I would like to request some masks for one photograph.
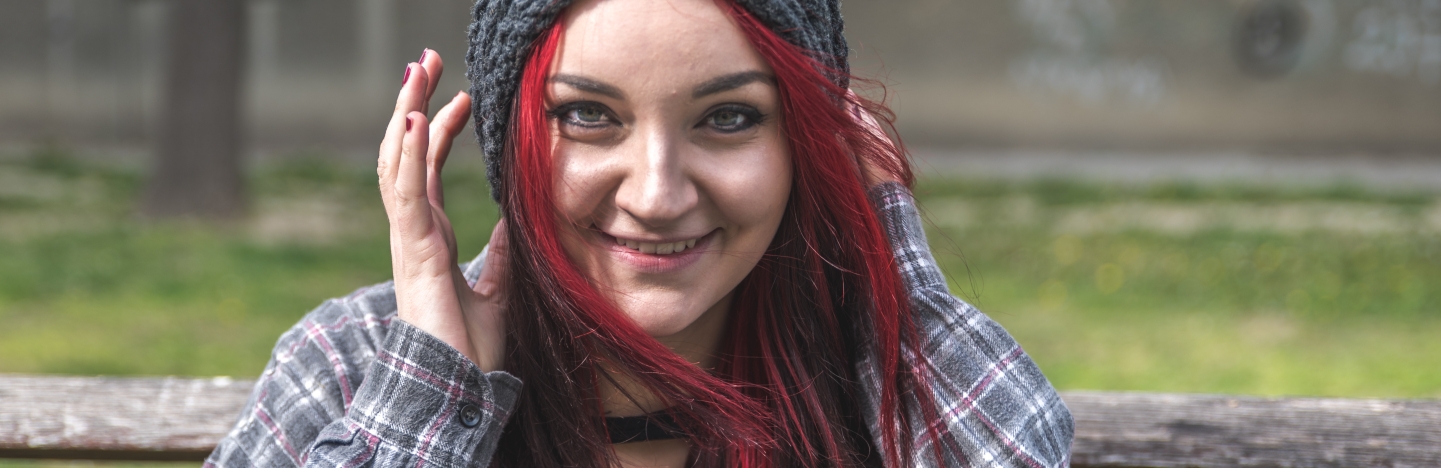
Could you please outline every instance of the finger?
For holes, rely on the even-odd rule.
[[[425,80],[423,68],[407,63],[402,80],[401,89],[398,94],[396,106],[379,149],[377,168],[383,200],[388,200],[392,192],[396,171],[400,160],[402,143],[406,132],[406,114],[414,110],[417,99],[417,80]]]
[[[426,95],[429,89],[431,78],[426,68],[416,63],[407,64],[406,73],[402,80],[401,92],[398,97],[394,112],[399,115],[403,115],[413,112],[419,112],[423,110],[425,105]]]
[[[431,208],[427,197],[425,156],[427,152],[428,141],[427,120],[425,116],[417,111],[408,113],[404,140],[402,144],[400,160],[397,165],[394,186],[394,196],[396,208],[396,220],[403,239],[417,239],[425,235],[432,227]]]
[[[427,71],[428,80],[421,112],[429,115],[428,109],[430,101],[436,89],[443,71],[443,61],[438,53],[427,48],[423,50],[421,57],[417,62]]]
[[[428,157],[428,186],[431,203],[443,209],[445,201],[441,174],[444,166],[448,159],[448,154],[452,147],[454,140],[463,129],[470,115],[470,100],[468,94],[460,92],[453,100],[438,112],[430,130],[430,145]]]
[[[877,136],[885,142],[893,145],[888,135],[878,120],[868,111],[861,104],[861,100],[853,90],[847,90],[847,99],[850,104],[852,116],[861,126]]]
[[[464,91],[459,91],[450,102],[437,113],[431,127],[432,152],[440,157],[435,160],[442,169],[448,157],[448,152],[457,136],[463,131],[470,117],[470,96]]]
[[[481,274],[474,287],[475,291],[485,297],[491,297],[500,290],[501,282],[505,275],[508,262],[508,233],[505,219],[500,219],[493,229],[489,244],[487,246],[487,253]]]
[[[405,116],[401,114],[393,115],[386,128],[385,135],[379,147],[377,163],[377,172],[382,199],[387,203],[387,209],[395,180],[395,170],[400,160],[401,146],[406,132],[405,128],[406,124]]]
[[[862,173],[863,179],[867,186],[873,186],[887,182],[901,182],[906,179],[901,174],[908,172],[903,161],[897,161],[896,158],[904,158],[897,146],[897,141],[892,138],[880,121],[863,105],[864,101],[857,96],[854,91],[848,90],[847,97],[853,119],[872,136],[875,142],[880,144],[887,151],[879,154],[872,152],[857,158]]]

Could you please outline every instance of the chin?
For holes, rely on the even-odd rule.
[[[671,336],[681,332],[687,328],[697,320],[701,314],[690,315],[674,314],[667,315],[655,314],[647,314],[640,316],[626,312],[649,336],[659,338]]]
[[[641,323],[640,326],[647,334],[655,338],[663,338],[670,337],[679,333],[687,327],[690,323],[675,323],[666,322],[662,323],[656,324]]]
[[[683,331],[701,318],[706,310],[697,310],[689,303],[683,305],[662,301],[648,301],[628,304],[619,304],[622,311],[650,336],[658,338],[671,336]]]

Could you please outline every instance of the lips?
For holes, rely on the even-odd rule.
[[[622,245],[632,250],[645,254],[667,255],[682,252],[687,249],[694,247],[699,238],[695,238],[686,240],[667,243],[651,243],[615,238],[617,245]]]
[[[711,244],[719,229],[698,237],[668,242],[647,242],[631,239],[617,238],[592,225],[591,230],[596,238],[612,246],[608,249],[613,259],[631,267],[643,274],[674,274],[695,264],[705,256],[707,246]]]

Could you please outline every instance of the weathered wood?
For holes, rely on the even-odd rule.
[[[1092,392],[1062,392],[1078,424],[1072,460],[1078,466],[1147,467],[1436,467],[1441,466],[1441,401],[1234,397],[1205,395]],[[39,376],[0,376],[0,458],[56,458],[156,460],[201,460],[234,423],[254,382],[228,379],[43,377]]]
[[[1076,420],[1077,430],[1072,462],[1078,466],[1151,467],[1441,467],[1441,401],[1369,400],[1305,398],[1269,398],[1174,394],[1067,392],[1062,393]]]
[[[254,382],[228,379],[64,377],[0,375],[0,458],[54,458],[152,460],[202,460],[233,425]]]

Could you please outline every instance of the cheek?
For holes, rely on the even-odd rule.
[[[613,151],[588,147],[584,145],[558,145],[553,155],[553,165],[554,171],[553,188],[558,213],[563,217],[562,222],[574,221],[587,226],[596,221],[597,217],[609,216],[614,209],[614,191],[619,186],[624,173],[623,160],[617,158]]]
[[[766,244],[783,216],[790,194],[792,178],[792,165],[786,146],[782,143],[769,145],[752,157],[746,158],[742,164],[730,164],[724,171],[727,175],[723,184],[716,191],[717,204],[732,223],[748,231],[759,230],[766,234]]]
[[[586,247],[579,231],[595,223],[597,216],[602,216],[609,195],[607,185],[609,175],[604,164],[595,164],[594,158],[589,158],[585,155],[556,150],[553,157],[555,174],[552,184],[562,244],[570,258],[584,270],[590,270],[597,260],[591,257],[595,253]]]

